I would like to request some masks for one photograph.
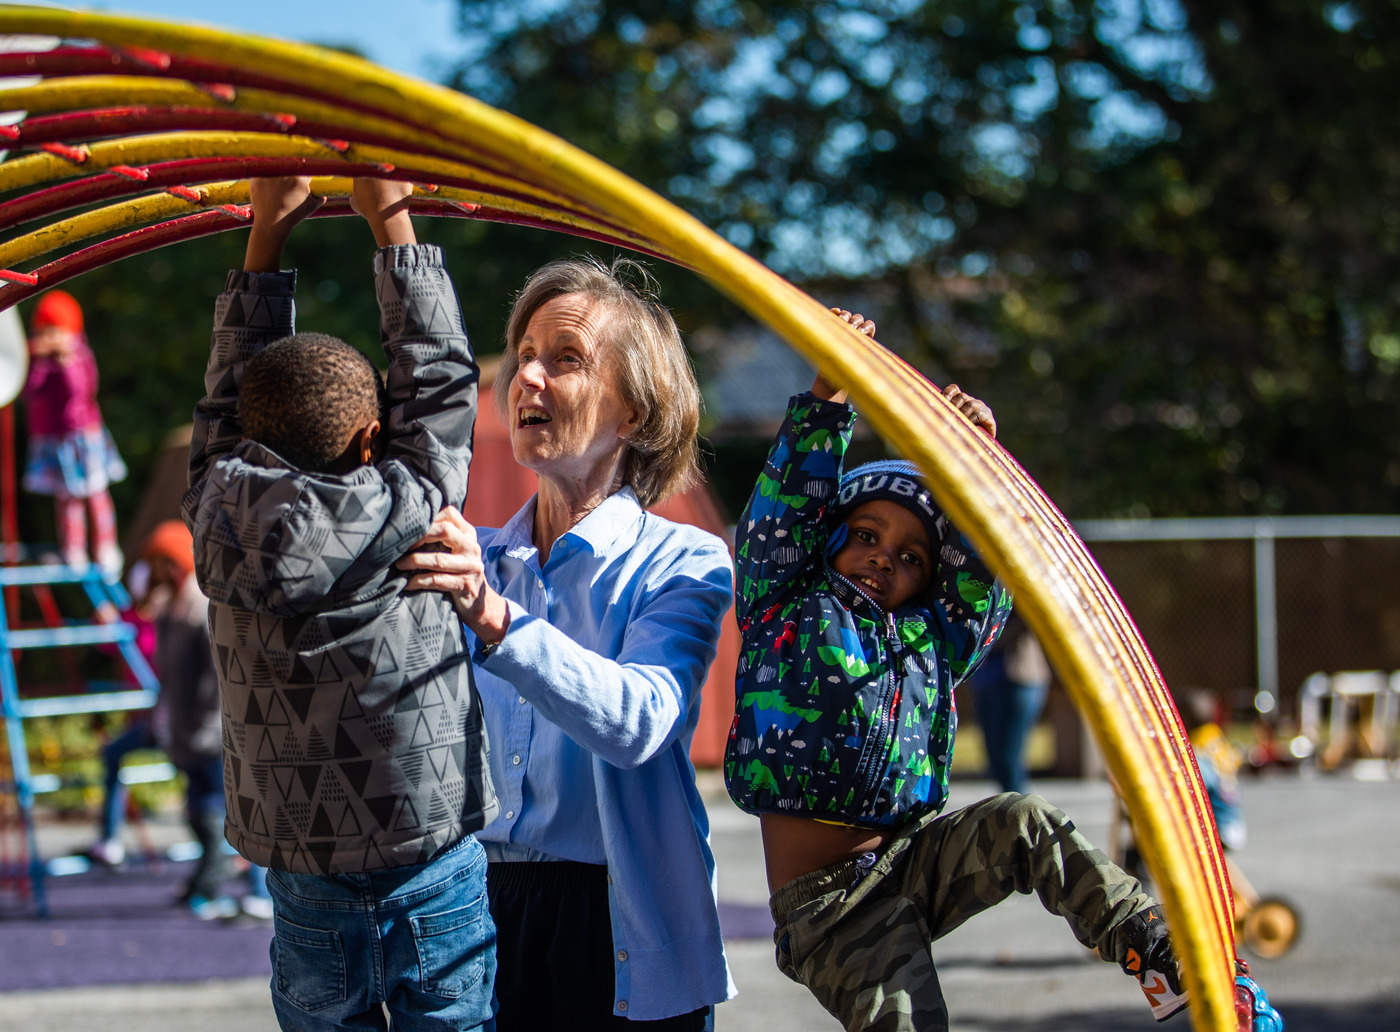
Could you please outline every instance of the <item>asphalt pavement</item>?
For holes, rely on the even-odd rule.
[[[1276,960],[1251,959],[1253,971],[1285,1018],[1288,1032],[1396,1032],[1400,1025],[1400,780],[1360,780],[1346,773],[1308,778],[1287,774],[1241,784],[1250,840],[1234,857],[1261,894],[1286,898],[1298,911],[1304,926],[1294,949]],[[1190,1027],[1184,1016],[1158,1027],[1134,983],[1078,946],[1061,920],[1045,913],[1033,897],[1017,897],[971,921],[935,945],[935,954],[955,1032],[1125,1032]],[[276,1028],[264,978],[171,985],[149,985],[0,993],[0,1030],[132,1032],[265,1032]],[[735,936],[726,945],[740,995],[717,1010],[716,1027],[723,1032],[835,1032],[840,1028],[800,987],[784,978],[773,965],[771,944],[763,939]],[[705,779],[723,904],[751,933],[767,901],[756,820],[736,811],[713,779]],[[1105,842],[1113,805],[1108,787],[1101,781],[1043,781],[1034,788],[1068,813],[1091,839]],[[967,804],[994,791],[989,782],[955,782],[951,806]]]

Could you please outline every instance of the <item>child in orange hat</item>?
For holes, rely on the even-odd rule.
[[[201,919],[228,918],[242,913],[259,918],[272,917],[264,869],[254,866],[248,871],[253,893],[239,900],[225,894],[223,887],[232,871],[232,860],[225,850],[225,811],[221,717],[218,680],[210,647],[207,617],[209,602],[193,575],[194,563],[192,534],[181,520],[173,519],[157,524],[144,545],[141,558],[149,565],[149,586],[140,604],[155,625],[154,667],[162,685],[153,720],[156,741],[186,778],[186,817],[202,852],[183,894],[193,914]]]
[[[68,565],[88,565],[87,516],[91,515],[93,559],[109,577],[119,576],[124,559],[117,543],[114,512],[107,485],[125,478],[127,470],[102,419],[96,398],[98,377],[96,361],[83,333],[83,312],[77,301],[65,291],[53,290],[43,295],[30,316],[29,372],[22,396],[26,404],[29,445],[23,484],[29,492],[54,496],[59,553]]]

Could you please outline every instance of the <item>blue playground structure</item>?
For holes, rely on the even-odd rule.
[[[136,643],[136,627],[118,619],[98,617],[130,608],[130,599],[118,580],[105,578],[99,566],[38,565],[0,565],[0,710],[5,722],[12,776],[4,786],[16,799],[25,846],[24,855],[8,863],[4,881],[25,886],[40,915],[48,914],[43,886],[47,868],[38,848],[33,810],[36,795],[61,787],[58,777],[51,775],[35,776],[31,770],[23,722],[40,717],[147,709],[154,705],[158,692],[158,681]],[[135,682],[84,681],[78,693],[32,697],[21,687],[15,653],[28,650],[113,645]],[[43,592],[59,583],[81,586],[93,610],[87,619],[66,619],[53,626],[19,627],[18,589],[27,588]]]

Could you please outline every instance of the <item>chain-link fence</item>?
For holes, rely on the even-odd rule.
[[[1191,687],[1213,688],[1238,703],[1259,697],[1265,712],[1275,703],[1280,717],[1296,719],[1299,688],[1314,671],[1400,670],[1400,517],[1297,517],[1270,519],[1207,519],[1140,521],[1089,521],[1075,526],[1131,614],[1158,663],[1167,685],[1176,692]]]

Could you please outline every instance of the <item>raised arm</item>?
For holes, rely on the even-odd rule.
[[[812,562],[825,546],[828,531],[822,519],[824,508],[834,498],[856,413],[845,403],[847,393],[818,373],[808,394],[793,397],[753,493],[736,527],[736,613],[741,622],[750,614],[767,606],[775,593]],[[831,312],[861,334],[873,337],[876,323],[844,309],[832,308]]]
[[[741,620],[767,606],[776,592],[821,555],[830,532],[823,518],[825,508],[836,496],[844,455],[851,439],[856,413],[848,406],[807,393],[793,397],[749,501],[736,526],[735,559],[737,617]]]
[[[388,362],[384,460],[404,462],[427,491],[430,515],[445,505],[460,506],[465,500],[478,396],[478,368],[465,332],[457,296],[446,270],[440,247],[417,244],[406,203],[413,185],[385,180],[356,180],[353,203],[374,231],[380,249],[375,256],[376,289],[381,315],[381,337]]]
[[[955,684],[960,682],[979,665],[1001,635],[1012,608],[1012,594],[992,573],[978,555],[970,541],[950,523],[940,554],[938,578],[934,585],[933,615],[940,628],[940,637],[946,644],[946,655]]]
[[[190,458],[189,481],[191,487],[203,481],[215,459],[232,450],[243,438],[237,411],[238,387],[246,361],[269,344],[295,331],[295,271],[279,271],[283,251],[293,228],[324,203],[309,192],[310,177],[254,178],[249,185],[254,213],[242,270],[229,272],[226,288],[216,301],[210,354],[205,376],[205,396],[196,404]]]

